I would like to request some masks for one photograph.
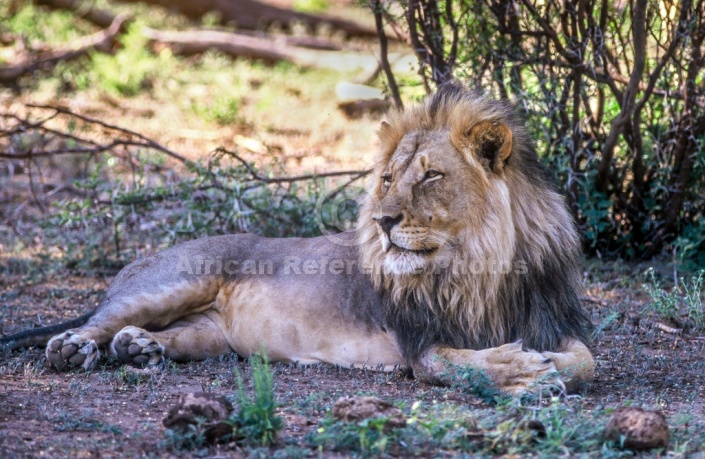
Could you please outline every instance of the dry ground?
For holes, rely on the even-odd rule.
[[[232,355],[215,360],[185,364],[167,364],[160,373],[142,374],[110,362],[93,372],[58,373],[47,367],[42,349],[0,353],[0,458],[27,457],[163,457],[168,454],[193,457],[318,455],[318,450],[307,439],[317,432],[336,398],[350,394],[371,394],[404,405],[406,413],[416,400],[430,406],[436,402],[487,411],[486,404],[457,390],[427,386],[402,373],[383,374],[370,371],[320,367],[273,366],[275,391],[286,424],[274,448],[262,450],[225,446],[203,451],[182,452],[165,449],[162,419],[181,394],[202,390],[231,395],[238,391],[233,368],[238,367],[249,385],[249,364]],[[57,78],[29,83],[22,94],[0,88],[0,110],[22,114],[25,102],[56,104],[145,134],[190,158],[205,158],[215,147],[240,148],[247,157],[266,167],[273,156],[290,173],[368,167],[376,145],[373,133],[381,117],[375,114],[354,120],[345,119],[335,106],[335,83],[362,75],[256,66],[212,55],[186,60],[165,59],[149,89],[132,98],[116,98],[95,87],[79,91],[65,91]],[[586,306],[596,327],[594,349],[599,368],[594,382],[584,393],[583,410],[599,410],[629,403],[664,410],[674,431],[669,454],[676,456],[705,454],[705,339],[664,332],[656,326],[659,319],[646,311],[647,298],[638,286],[645,266],[617,266],[591,262],[586,270]],[[5,240],[10,227],[0,220],[0,333],[10,333],[34,326],[53,324],[95,308],[111,278],[83,277],[65,270],[57,260],[40,260],[51,251],[50,240],[18,248]],[[215,103],[225,95],[239,102],[236,122],[220,124],[208,120],[199,104]],[[13,180],[3,176],[6,182],[0,182],[0,215],[17,221],[26,196],[3,184]],[[420,453],[426,456],[453,455],[432,445]],[[599,447],[591,455],[601,457]],[[324,449],[323,455],[337,454]]]
[[[59,374],[48,367],[41,349],[2,354],[0,371],[0,457],[130,457],[161,456],[165,453],[163,417],[182,393],[207,391],[228,395],[238,392],[233,367],[239,367],[247,384],[250,365],[233,355],[214,360],[185,364],[168,364],[159,373],[143,374],[111,363],[91,373],[77,372]],[[596,326],[594,349],[598,362],[598,371],[594,382],[584,393],[584,409],[615,407],[627,403],[664,410],[675,432],[671,449],[682,452],[687,437],[703,427],[705,391],[705,341],[663,332],[645,311],[645,297],[633,286],[623,286],[621,280],[625,268],[605,274],[605,265],[592,265],[588,279],[589,285],[586,305]],[[459,391],[425,385],[402,373],[384,374],[367,370],[273,365],[275,392],[285,424],[277,444],[269,450],[242,449],[223,446],[200,452],[170,452],[181,456],[206,455],[300,454],[315,454],[315,449],[306,443],[306,436],[314,433],[336,399],[348,394],[372,394],[408,406],[417,401],[431,404],[441,400],[458,406],[483,407],[482,402]],[[4,334],[30,326],[54,323],[77,315],[95,306],[110,279],[74,277],[65,274],[39,271],[29,282],[26,275],[5,275],[0,280],[0,313]],[[426,455],[437,455],[442,451],[427,451]],[[636,272],[640,267],[627,267]]]

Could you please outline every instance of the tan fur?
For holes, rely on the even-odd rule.
[[[486,104],[485,99],[468,98],[460,105],[442,107],[435,124],[427,117],[428,108],[422,105],[406,111],[393,113],[387,123],[382,125],[379,134],[382,152],[369,184],[370,192],[361,213],[360,241],[363,264],[371,268],[373,280],[376,286],[394,291],[394,298],[398,300],[408,290],[428,304],[433,304],[435,298],[439,298],[445,313],[451,315],[471,334],[488,326],[500,336],[504,327],[502,307],[497,304],[503,276],[490,272],[450,277],[439,286],[431,276],[384,276],[384,254],[378,233],[380,228],[373,224],[375,214],[379,212],[384,200],[404,200],[410,197],[397,195],[398,189],[392,189],[385,196],[380,180],[403,138],[414,132],[434,132],[446,139],[446,148],[434,155],[435,167],[443,170],[454,169],[449,160],[448,149],[455,149],[465,160],[464,168],[472,180],[466,184],[467,191],[476,195],[473,218],[463,220],[467,225],[461,228],[451,228],[452,232],[443,226],[448,222],[439,213],[439,209],[409,209],[408,214],[419,224],[418,212],[429,212],[435,217],[428,229],[439,238],[453,241],[456,246],[452,260],[443,260],[458,267],[468,260],[511,264],[518,243],[528,247],[527,253],[539,264],[542,257],[549,256],[553,245],[569,246],[570,250],[577,252],[579,243],[573,230],[570,216],[562,203],[562,197],[554,192],[535,189],[519,175],[509,171],[496,175],[485,170],[473,150],[477,127],[484,128],[498,120],[504,120],[505,114]],[[513,126],[507,144],[503,145],[502,159],[507,159],[512,148],[519,149],[526,135],[520,126]],[[411,166],[406,173],[414,175],[418,171]],[[510,130],[502,123],[500,130]],[[476,305],[474,309],[467,308],[468,304]],[[432,268],[434,260],[428,260]]]
[[[59,369],[71,366],[95,367],[100,349],[111,341],[110,352],[123,362],[154,363],[164,355],[180,361],[210,357],[232,349],[245,357],[264,348],[272,360],[363,366],[384,369],[410,365],[418,375],[430,381],[446,382],[448,365],[473,365],[483,370],[508,392],[521,392],[542,381],[562,386],[556,370],[569,370],[573,383],[591,379],[594,363],[584,343],[568,338],[559,349],[540,352],[507,342],[519,316],[508,289],[512,277],[489,266],[517,268],[516,263],[526,261],[540,266],[559,252],[572,261],[579,254],[578,240],[561,196],[528,180],[515,161],[527,143],[525,130],[514,122],[506,108],[469,93],[435,107],[423,105],[391,114],[379,131],[381,147],[355,233],[315,239],[263,239],[248,235],[214,237],[186,243],[126,267],[116,279],[95,315],[84,326],[56,336],[48,342],[47,359]],[[406,308],[428,308],[413,311],[431,322],[441,319],[477,348],[455,348],[436,342],[417,357],[408,357],[400,343],[401,332],[388,324],[396,311],[404,312]],[[190,265],[203,258],[214,266],[230,261],[256,260],[264,269],[230,275],[207,271],[204,265],[192,273],[175,272],[185,259]],[[303,258],[297,269],[290,269],[296,257]],[[338,268],[331,269],[324,260],[333,260]]]

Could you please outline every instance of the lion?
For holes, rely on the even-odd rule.
[[[391,112],[378,130],[381,147],[355,229],[329,237],[276,239],[247,234],[217,236],[186,242],[129,264],[117,275],[96,311],[71,322],[2,338],[13,346],[46,345],[46,360],[58,370],[95,368],[105,348],[117,361],[137,365],[157,365],[164,357],[180,362],[210,358],[234,351],[243,358],[264,350],[271,361],[363,367],[387,371],[405,367],[427,383],[451,384],[458,369],[470,367],[485,373],[504,393],[519,394],[549,385],[572,389],[592,379],[595,364],[588,346],[589,322],[580,304],[580,242],[570,212],[533,149],[519,117],[509,102],[487,98],[457,83],[449,83],[415,107]]]

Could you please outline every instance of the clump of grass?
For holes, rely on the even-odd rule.
[[[705,308],[704,304],[705,294],[705,269],[687,280],[683,277],[678,278],[670,291],[666,290],[657,278],[653,267],[646,271],[647,282],[642,286],[651,299],[649,306],[651,311],[685,329],[701,331],[705,329]]]
[[[94,53],[91,57],[91,69],[95,79],[102,89],[111,94],[118,96],[135,96],[145,89],[152,74],[156,72],[158,67],[163,64],[153,57],[147,45],[147,39],[141,32],[142,24],[135,23],[130,25],[127,33],[120,38],[122,48],[113,55]]]
[[[502,400],[505,396],[501,392],[489,376],[483,371],[477,368],[469,366],[455,366],[454,369],[455,374],[453,378],[453,386],[458,387],[464,392],[480,399],[489,404],[495,404]]]
[[[397,428],[387,428],[389,418],[381,416],[362,420],[356,423],[346,423],[329,417],[324,420],[315,432],[308,437],[308,443],[318,448],[336,451],[354,451],[359,452],[366,456],[377,456],[385,454],[390,446],[399,442],[401,431]]]
[[[239,372],[235,368],[235,373],[239,389],[238,393],[239,411],[231,417],[230,422],[233,427],[233,436],[246,443],[263,446],[274,444],[278,432],[282,426],[282,419],[275,413],[278,406],[275,400],[273,389],[273,376],[265,353],[263,352],[262,357],[255,355],[250,358],[254,391],[254,398],[247,397],[244,390],[244,385]]]
[[[194,112],[208,121],[214,122],[222,126],[230,125],[241,120],[240,114],[240,105],[241,101],[239,97],[229,96],[225,97],[216,98],[213,102],[206,105],[196,104],[193,105]]]
[[[294,10],[302,12],[315,13],[319,13],[327,10],[330,6],[329,0],[295,0],[293,4]]]
[[[185,426],[181,425],[177,428],[170,428],[165,431],[165,437],[162,443],[168,448],[174,450],[186,450],[203,449],[214,443],[227,443],[231,442],[251,447],[268,447],[274,443],[283,424],[282,419],[276,414],[276,410],[279,406],[275,399],[273,389],[273,377],[265,352],[261,356],[255,355],[250,358],[254,395],[251,399],[245,392],[245,387],[240,374],[236,367],[234,371],[238,386],[238,393],[232,397],[238,407],[226,420],[215,423],[210,419],[204,417],[196,416],[194,421]]]
[[[602,435],[610,411],[599,408],[587,410],[579,398],[564,398],[554,397],[537,402],[516,398],[497,398],[493,408],[474,409],[445,402],[422,403],[417,400],[408,411],[406,427],[389,427],[385,418],[374,418],[355,423],[337,421],[329,416],[306,439],[308,444],[319,451],[332,451],[348,453],[352,456],[374,457],[379,456],[437,456],[439,451],[451,452],[455,455],[468,455],[480,457],[508,456],[555,457],[619,457],[632,455],[630,451],[619,450],[614,445],[603,442]]]

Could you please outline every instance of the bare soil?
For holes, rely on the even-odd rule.
[[[175,454],[184,457],[198,456],[251,455],[257,452],[232,445],[221,445],[206,451],[165,451],[162,420],[181,394],[204,391],[227,395],[237,393],[237,380],[232,369],[237,367],[248,385],[250,376],[249,364],[239,360],[234,354],[211,360],[186,364],[167,363],[159,372],[136,371],[110,362],[93,372],[58,373],[48,367],[41,349],[31,349],[0,355],[0,457],[139,457]],[[591,272],[585,303],[597,328],[594,350],[598,363],[596,379],[583,393],[587,407],[616,407],[626,403],[661,409],[672,423],[678,423],[689,414],[700,420],[704,416],[705,384],[705,341],[701,338],[664,332],[657,325],[657,319],[644,312],[646,299],[639,289],[622,285],[623,272],[604,273],[603,265],[593,265],[591,271],[599,272],[603,278],[598,281]],[[292,445],[306,446],[305,437],[314,431],[339,396],[359,394],[374,395],[388,401],[447,401],[460,405],[482,406],[481,401],[453,390],[422,384],[403,372],[387,374],[361,369],[346,369],[323,366],[308,367],[274,364],[273,368],[275,392],[285,424],[275,447],[258,452],[268,455]],[[110,279],[77,277],[61,273],[43,272],[28,282],[26,275],[8,275],[0,278],[0,314],[2,318],[2,332],[9,333],[32,326],[51,324],[83,313],[96,305]]]

